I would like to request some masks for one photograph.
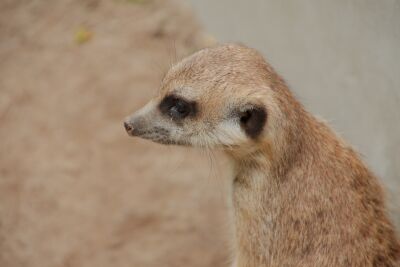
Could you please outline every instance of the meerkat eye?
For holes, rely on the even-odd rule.
[[[262,107],[255,106],[250,108],[246,110],[239,113],[240,120],[240,124],[243,129],[245,132],[249,137],[254,139],[260,135],[264,127],[267,118],[267,114],[264,108]]]
[[[246,110],[248,111],[243,112],[240,117],[240,120],[241,124],[245,125],[251,117],[251,112],[250,110]]]
[[[185,101],[177,100],[173,106],[171,107],[169,111],[171,116],[177,118],[182,118],[187,117],[187,116],[190,112],[190,107]]]
[[[165,114],[174,119],[181,119],[186,118],[186,117],[195,115],[196,111],[196,104],[195,102],[191,102],[173,95],[172,95],[165,97],[161,102],[159,106],[160,111],[164,114]]]

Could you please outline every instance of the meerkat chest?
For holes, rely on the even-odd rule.
[[[268,207],[269,212],[274,207],[278,196],[277,191],[277,185],[274,178],[269,176],[267,172],[257,169],[251,169],[249,170],[242,170],[236,173],[233,182],[233,200],[234,206],[238,211],[251,213],[254,211],[253,217],[258,217],[265,213],[265,208]]]
[[[279,213],[276,196],[274,192],[275,185],[269,183],[270,178],[264,173],[258,170],[247,170],[236,173],[233,185],[233,202],[235,218],[236,237],[238,242],[238,247],[242,258],[246,258],[249,262],[264,262],[268,258],[274,234],[273,232],[274,224]]]

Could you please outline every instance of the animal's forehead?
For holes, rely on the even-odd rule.
[[[236,83],[249,83],[256,80],[261,81],[266,79],[267,67],[266,63],[260,54],[253,50],[239,46],[230,45],[211,48],[203,49],[185,58],[176,64],[169,70],[164,78],[164,82],[168,83],[172,81],[179,80],[186,84],[192,82],[198,82],[211,84],[227,82]]]
[[[185,68],[185,66],[179,66],[179,69],[175,68],[171,69],[164,79],[162,83],[161,90],[163,95],[172,94],[176,94],[188,99],[197,99],[203,95],[206,95],[216,91],[217,87],[213,80],[214,77],[205,78],[204,74],[199,73],[193,68]]]
[[[200,51],[188,57],[171,67],[164,78],[161,87],[161,95],[175,94],[180,96],[189,100],[195,100],[208,101],[212,98],[214,102],[227,101],[221,98],[233,99],[240,99],[264,92],[259,88],[268,86],[268,78],[263,58],[253,50],[233,45],[227,45],[214,48],[206,49]]]
[[[249,49],[244,49],[237,46],[218,46],[220,47],[208,48],[199,51],[183,59],[172,67],[167,73],[165,77],[165,81],[175,80],[177,78],[189,80],[203,80],[215,78],[219,76],[228,74],[234,72],[238,72],[238,70],[243,70],[247,65],[252,64],[257,61],[255,55],[251,54]]]
[[[172,94],[173,94],[189,100],[196,100],[200,99],[203,93],[205,93],[200,90],[196,90],[196,88],[192,86],[178,86],[174,88],[173,88],[167,93]]]

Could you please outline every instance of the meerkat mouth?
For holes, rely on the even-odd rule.
[[[170,138],[170,132],[167,130],[162,128],[156,127],[150,130],[143,130],[139,128],[135,128],[131,125],[125,122],[124,121],[124,126],[128,135],[133,137],[137,137],[157,143],[165,145],[174,145],[187,146],[191,145],[188,142],[180,140],[174,140]]]
[[[156,142],[160,144],[166,145],[170,145],[187,146],[192,146],[188,143],[183,141],[177,141],[166,139],[148,139],[154,142]]]

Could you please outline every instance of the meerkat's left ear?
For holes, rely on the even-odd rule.
[[[240,122],[241,126],[245,132],[250,138],[254,139],[258,137],[261,133],[263,129],[267,119],[267,113],[264,107],[260,106],[252,106],[247,108],[245,108],[247,109],[241,112],[240,113]]]

